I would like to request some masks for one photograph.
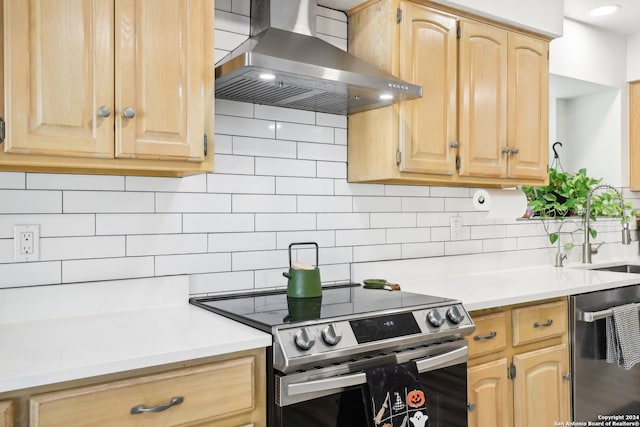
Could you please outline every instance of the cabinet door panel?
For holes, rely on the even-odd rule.
[[[5,89],[7,132],[5,152],[17,153],[93,157],[113,157],[113,115],[104,118],[97,115],[100,105],[113,109],[113,2],[104,0],[65,0],[53,2],[45,0],[5,1],[5,29],[6,81],[11,83]]]
[[[151,2],[128,0],[116,0],[116,62],[116,156],[127,158],[178,159],[201,162],[204,158],[203,140],[205,125],[205,101],[208,94],[205,77],[213,72],[213,43],[207,37],[213,24],[212,2],[207,0],[155,0]],[[124,115],[127,108],[135,110],[135,117],[127,119]]]
[[[548,71],[548,42],[515,33],[509,33],[509,55],[508,59],[509,73],[509,80],[508,143],[512,150],[516,148],[518,152],[509,155],[508,172],[509,177],[514,178],[534,179],[545,180],[547,175],[548,153],[548,100],[549,94]]]
[[[554,425],[554,422],[568,420],[570,416],[570,383],[562,376],[568,372],[568,346],[563,344],[513,356],[513,363],[516,369],[516,376],[514,380],[514,387],[515,425],[524,427],[531,426]]]
[[[511,398],[507,373],[507,361],[505,358],[473,367],[468,369],[468,403],[474,405],[473,410],[469,410],[469,427],[506,427],[511,425]]]
[[[423,90],[423,97],[412,101],[400,103],[400,150],[403,155],[400,167],[400,171],[452,175],[456,172],[455,165],[456,150],[449,147],[456,138],[457,50],[456,29],[457,23],[456,19],[415,4],[404,2],[402,6],[404,10],[401,30],[400,57],[400,78],[422,86]]]
[[[507,52],[508,34],[505,30],[478,23],[462,20],[460,24],[461,32],[459,62],[460,71],[459,94],[459,132],[461,165],[459,175],[464,176],[473,176],[503,178],[507,175],[505,164],[507,157],[502,151],[507,145]]]

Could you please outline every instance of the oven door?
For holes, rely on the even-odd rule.
[[[414,359],[419,372],[421,384],[425,392],[429,418],[429,427],[467,427],[467,368],[468,350],[466,340],[461,340],[456,342],[422,347],[380,356],[283,376],[275,376],[275,400],[273,408],[273,425],[277,427],[341,427],[368,426],[362,387],[367,387],[367,378],[362,369],[366,367],[385,366],[391,363],[403,363]],[[410,423],[405,427],[414,427]]]

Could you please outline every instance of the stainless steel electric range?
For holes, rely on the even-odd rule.
[[[195,298],[189,300],[192,304],[272,334],[274,344],[267,350],[267,413],[269,427],[314,427],[367,426],[365,403],[362,397],[362,387],[368,382],[364,369],[415,361],[429,409],[429,427],[467,426],[466,365],[468,355],[466,336],[476,328],[461,302],[445,298],[398,291],[367,289],[355,284],[324,287],[320,298],[288,298],[284,290]]]

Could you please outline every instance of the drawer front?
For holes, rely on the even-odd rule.
[[[496,313],[472,318],[476,326],[476,330],[469,339],[469,356],[472,357],[486,354],[503,350],[506,348],[507,341],[506,326],[506,313]]]
[[[32,427],[65,426],[65,427],[86,426],[89,419],[92,426],[172,426],[220,418],[251,411],[255,405],[256,386],[254,376],[257,361],[253,356],[235,359],[128,380],[37,395],[32,397],[30,405]],[[183,401],[160,412],[145,412],[138,414],[131,414],[131,409],[140,405],[149,408],[169,403],[175,397],[182,397]]]
[[[566,302],[560,301],[552,303],[542,304],[534,306],[514,309],[512,313],[513,325],[513,345],[516,346],[545,339],[564,334],[567,332],[568,317]]]

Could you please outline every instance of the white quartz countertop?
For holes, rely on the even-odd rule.
[[[188,276],[178,276],[148,280],[130,280],[72,285],[62,285],[0,290],[0,393],[37,386],[224,354],[272,345],[270,335],[188,304]]]
[[[569,264],[564,267],[555,267],[551,265],[525,266],[519,268],[499,269],[487,264],[488,258],[482,259],[475,257],[471,260],[463,257],[453,273],[449,266],[445,274],[436,260],[421,262],[415,260],[380,263],[362,266],[355,272],[354,281],[361,282],[363,278],[384,277],[390,281],[399,283],[404,291],[440,296],[461,300],[467,310],[476,310],[579,294],[625,286],[640,284],[640,274],[592,270],[594,268],[622,264],[640,265],[640,257],[624,258],[614,258],[588,266],[580,263]],[[450,264],[455,261],[450,258],[446,261]],[[476,262],[483,263],[483,266],[473,264]]]

